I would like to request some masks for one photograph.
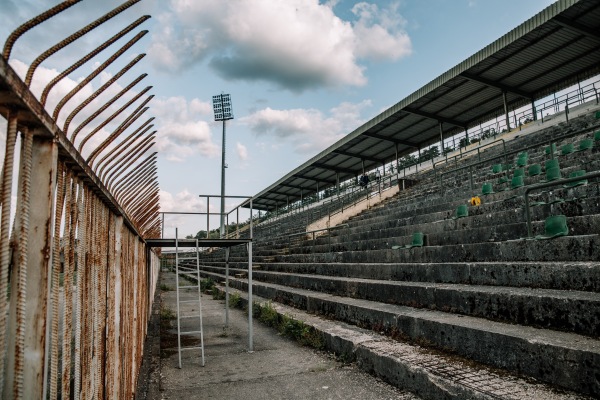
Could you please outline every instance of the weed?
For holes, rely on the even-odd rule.
[[[160,286],[160,290],[163,291],[172,291],[173,289],[169,286],[163,283]]]
[[[253,304],[253,315],[267,325],[276,328],[281,335],[288,337],[297,341],[304,346],[309,346],[318,349],[322,349],[325,345],[322,333],[301,321],[295,319],[289,315],[279,315],[271,303],[269,302],[263,305],[256,303]]]
[[[170,329],[171,325],[171,320],[172,320],[176,319],[176,315],[171,309],[167,308],[162,308],[160,311],[160,326],[161,330],[166,330]]]
[[[207,279],[202,279],[200,283],[202,292],[207,293],[212,292],[215,286],[215,285],[214,281],[210,278],[205,278]]]
[[[239,292],[233,292],[235,293],[230,293],[229,298],[229,307],[234,308],[236,308],[239,304],[241,300],[241,297]]]

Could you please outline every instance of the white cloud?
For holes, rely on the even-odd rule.
[[[389,59],[394,60],[410,55],[412,50],[412,47],[409,35],[402,29],[406,22],[397,11],[398,5],[397,3],[392,4],[389,9],[381,9],[375,4],[371,4],[364,2],[356,4],[351,11],[360,18],[354,27],[356,36],[356,52],[359,57],[364,58],[371,58],[377,60],[385,60]]]
[[[240,142],[236,142],[236,151],[238,156],[240,160],[245,161],[248,159],[248,154],[247,147],[241,143]]]
[[[196,194],[191,193],[186,187],[182,191],[174,195],[168,191],[160,190],[160,199],[161,211],[166,212],[206,212],[206,203]]]
[[[358,19],[353,22],[341,20],[333,11],[336,1],[321,4],[316,0],[294,0],[282,1],[258,0],[250,2],[217,2],[210,0],[171,0],[170,11],[159,16],[159,27],[153,37],[148,53],[151,59],[158,68],[177,72],[205,59],[223,77],[230,80],[264,80],[294,91],[325,85],[332,86],[347,85],[360,86],[366,83],[363,66],[359,64],[358,59],[395,60],[411,53],[411,40],[403,29],[404,21],[398,12],[395,4],[385,9],[364,2],[356,5],[352,10]]]
[[[297,152],[303,153],[321,150],[340,139],[365,121],[361,116],[362,110],[371,106],[371,100],[365,100],[357,104],[345,102],[331,109],[328,117],[320,111],[315,109],[300,109],[276,110],[269,107],[256,112],[240,119],[240,123],[247,125],[257,136],[268,135],[275,136],[291,142]]]
[[[160,122],[160,127],[157,136],[157,148],[168,160],[178,162],[182,161],[186,158],[195,154],[210,157],[216,156],[219,152],[219,147],[213,143],[211,129],[209,123],[199,118],[211,114],[212,109],[208,103],[195,99],[188,102],[184,97],[170,97],[157,100],[153,104],[152,111]]]

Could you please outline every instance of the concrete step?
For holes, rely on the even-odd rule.
[[[595,337],[600,329],[600,293],[568,290],[561,290],[437,283],[392,281],[261,271],[254,271],[253,280],[271,283],[341,296],[435,310],[473,316],[492,320],[577,333]],[[203,271],[225,274],[223,267],[213,266],[202,266]],[[231,269],[236,278],[245,278],[245,270]]]
[[[254,295],[253,302],[264,306],[268,304],[280,317],[290,317],[314,329],[323,336],[326,349],[348,362],[356,362],[360,368],[399,388],[407,390],[426,400],[468,399],[543,400],[568,400],[584,399],[587,397],[575,393],[558,390],[548,385],[528,378],[526,379],[467,360],[456,356],[409,343],[398,338],[393,339],[375,332],[342,322],[329,320],[279,303],[272,303],[267,299]],[[241,304],[247,307],[248,301],[246,292],[241,294]]]
[[[600,396],[600,382],[597,378],[600,373],[600,341],[581,335],[496,322],[473,317],[454,315],[438,311],[432,311],[326,294],[261,282],[253,282],[253,290],[256,295],[287,304],[308,312],[323,315],[329,318],[371,329],[378,332],[388,332],[394,336],[435,349],[441,349],[481,363],[531,377],[559,387],[593,396]],[[232,279],[231,286],[247,292],[247,281]],[[219,274],[204,272],[208,276],[219,278]]]
[[[339,246],[332,246],[332,252],[310,253],[310,247],[306,247],[306,254],[294,254],[275,256],[268,256],[268,262],[310,262],[377,263],[411,263],[469,262],[494,262],[501,261],[508,262],[536,260],[541,262],[548,261],[595,261],[600,259],[600,236],[597,234],[559,237],[551,240],[511,240],[499,242],[487,242],[468,244],[418,247],[407,250],[394,250],[390,248],[382,248],[370,250],[354,250]],[[254,254],[258,262],[264,261],[259,254]],[[232,257],[231,261],[241,261]],[[387,243],[390,247],[395,243]]]

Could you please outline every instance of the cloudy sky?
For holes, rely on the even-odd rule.
[[[52,78],[111,36],[146,13],[153,16],[60,82],[48,95],[47,108],[51,114],[59,101],[87,75],[142,30],[149,30],[116,62],[107,68],[63,107],[58,116],[60,127],[79,103],[108,81],[138,54],[145,53],[145,57],[107,89],[96,101],[75,115],[69,129],[68,135],[96,109],[143,73],[149,74],[101,115],[110,116],[125,102],[148,86],[153,86],[130,110],[151,94],[150,109],[139,118],[138,125],[152,116],[157,136],[154,150],[159,151],[159,177],[163,211],[205,211],[206,203],[198,194],[220,194],[221,124],[213,121],[211,96],[222,93],[231,93],[235,119],[227,123],[227,194],[254,195],[320,151],[552,3],[548,0],[401,0],[394,1],[316,0],[144,0],[43,62],[34,74],[31,89],[38,96]],[[16,43],[9,63],[23,77],[37,56],[60,40],[117,6],[121,2],[85,0],[27,33]],[[5,39],[20,23],[58,3],[44,0],[0,0],[0,38]],[[177,225],[182,227],[184,234],[193,233],[205,220],[169,218],[165,226],[169,232]],[[89,139],[81,151],[86,155],[112,131],[110,123]],[[93,122],[78,133],[75,143],[79,144],[97,124]],[[5,122],[0,120],[0,141],[5,133]],[[210,205],[215,211],[218,206],[215,198]],[[115,126],[123,120],[115,117]]]

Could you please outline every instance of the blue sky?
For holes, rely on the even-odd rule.
[[[148,13],[153,17],[139,27],[150,31],[125,57],[94,80],[79,98],[84,98],[137,54],[144,52],[148,55],[118,83],[121,88],[142,72],[150,74],[135,90],[151,85],[154,96],[148,115],[156,117],[157,138],[155,147],[159,152],[159,177],[162,207],[166,211],[205,211],[206,204],[197,194],[220,194],[221,125],[213,121],[211,98],[222,92],[231,94],[235,118],[227,125],[227,194],[253,195],[343,136],[551,4],[550,0],[486,0],[312,1],[308,0],[170,1],[144,0],[93,33],[43,62],[34,77],[32,89],[36,94],[56,74],[108,37],[141,15]],[[36,56],[62,38],[116,6],[116,1],[93,2],[88,0],[74,6],[62,15],[27,33],[17,43],[11,57],[11,64],[21,75]],[[52,6],[57,2],[22,0],[0,0],[0,37],[4,38],[23,21]],[[83,77],[133,35],[130,34],[74,73],[55,90],[49,101],[50,107]],[[187,234],[198,230],[193,218],[169,218],[165,227],[170,230],[177,225]],[[88,152],[101,140],[101,135],[90,142]],[[77,102],[77,98],[65,107],[70,110]],[[0,132],[4,133],[4,121],[0,121]]]

